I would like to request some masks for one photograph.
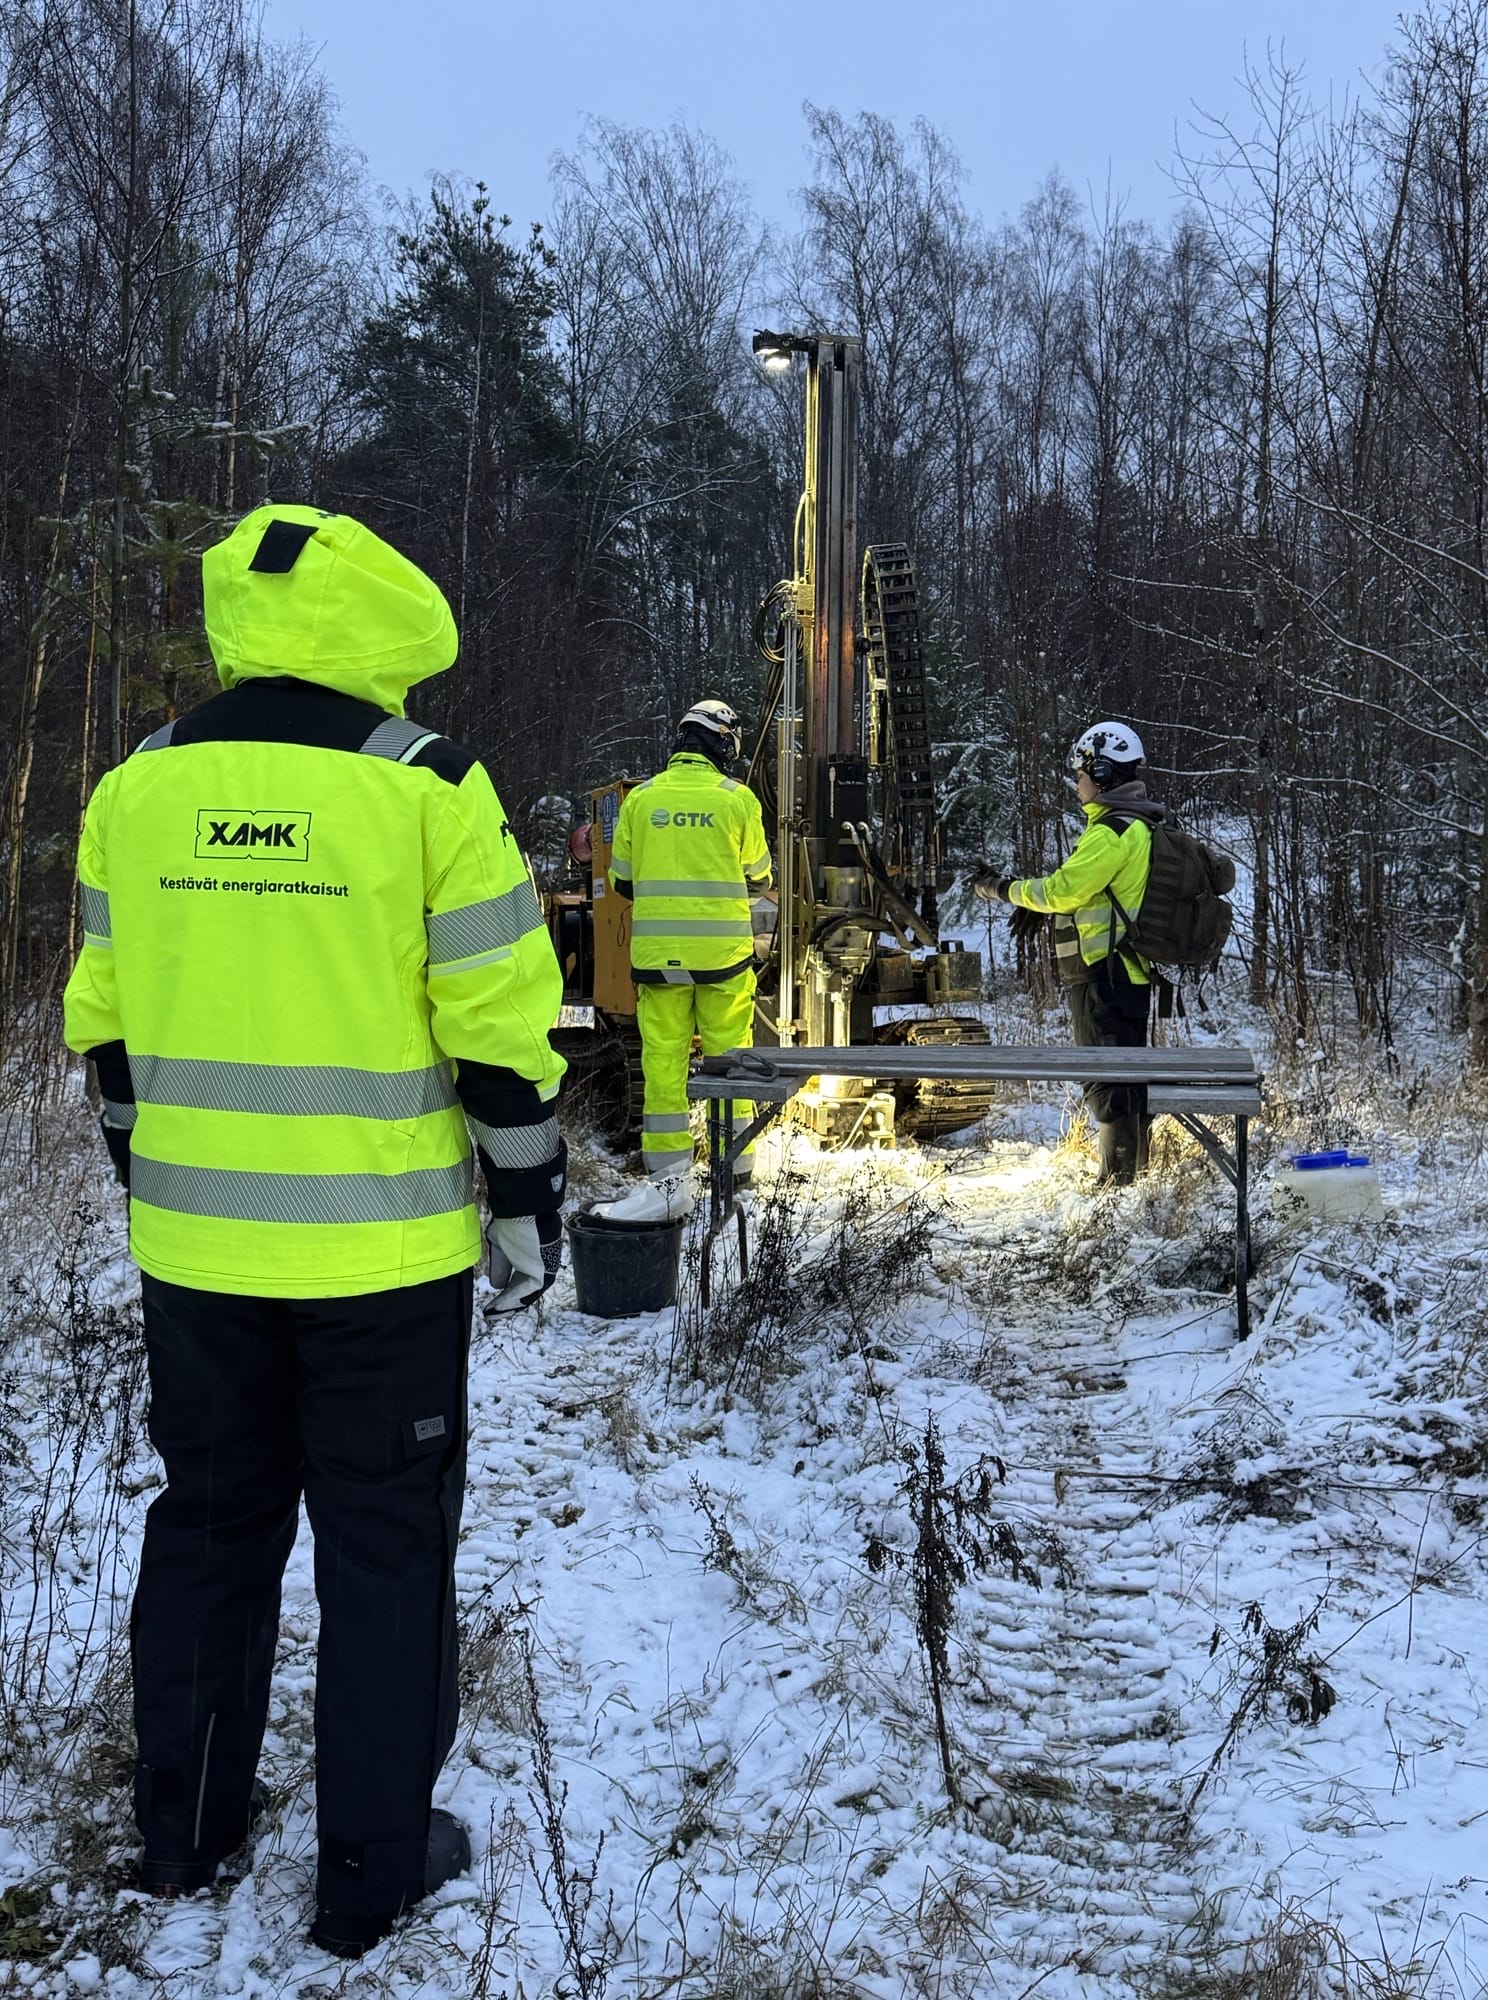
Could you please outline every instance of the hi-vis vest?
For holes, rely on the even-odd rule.
[[[612,883],[630,884],[634,899],[631,930],[631,967],[639,984],[705,984],[729,978],[753,965],[750,895],[770,885],[771,873],[759,802],[745,786],[727,778],[703,755],[684,752],[673,755],[664,771],[628,792],[621,809],[612,851]]]
[[[1087,826],[1067,861],[1046,877],[1013,880],[1008,887],[1008,900],[1029,909],[1056,915],[1055,940],[1060,975],[1065,984],[1080,983],[1121,942],[1126,926],[1104,891],[1109,888],[1124,911],[1137,913],[1146,890],[1151,863],[1151,831],[1143,819],[1134,816],[1120,832],[1106,822],[1105,814],[1120,807],[1097,800],[1083,805]],[[1119,953],[1134,983],[1150,983],[1150,967],[1135,951]]]
[[[547,1039],[561,1000],[561,976],[524,861],[482,765],[435,734],[385,711],[414,678],[418,647],[367,583],[361,658],[334,659],[305,645],[304,679],[225,662],[209,592],[208,624],[228,691],[159,732],[101,781],[89,804],[79,859],[85,942],[65,995],[66,1040],[79,1053],[121,1043],[135,1102],[107,1106],[113,1123],[130,1124],[131,1251],[147,1273],[184,1286],[250,1296],[331,1297],[404,1287],[470,1268],[480,1253],[470,1131],[456,1084],[456,1065],[498,1066],[509,1097],[531,1099],[510,1130],[475,1127],[483,1153],[516,1176],[560,1150],[549,1108],[565,1066]],[[340,588],[361,556],[340,516],[331,519],[307,583],[321,603],[315,563],[335,559]],[[263,520],[249,516],[248,553],[264,534]],[[308,508],[263,510],[316,521]],[[357,700],[351,690],[371,686],[380,701]],[[261,588],[288,585],[271,568]]]

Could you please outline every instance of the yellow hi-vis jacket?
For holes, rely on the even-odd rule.
[[[1065,984],[1080,984],[1123,938],[1127,926],[1105,892],[1109,888],[1125,913],[1135,916],[1145,895],[1151,864],[1151,830],[1138,810],[1121,831],[1106,822],[1110,811],[1126,816],[1126,808],[1118,797],[1106,795],[1082,806],[1088,824],[1066,862],[1044,878],[1016,878],[1008,885],[1008,900],[1029,909],[1055,915],[1055,945],[1060,977]],[[1134,984],[1150,982],[1150,964],[1134,951],[1118,951]],[[1145,798],[1130,801],[1134,809],[1145,803]]]
[[[665,770],[626,793],[613,842],[611,880],[618,894],[634,896],[631,932],[631,965],[634,978],[641,984],[693,984],[723,981],[754,965],[750,897],[770,885],[771,868],[758,799],[748,788],[724,775],[701,753],[679,752],[671,757]]]
[[[155,734],[98,785],[88,808],[79,861],[85,940],[64,1001],[68,1045],[95,1057],[109,1125],[126,1128],[132,1253],[149,1274],[187,1287],[249,1296],[330,1297],[404,1287],[470,1268],[481,1248],[472,1183],[472,1129],[498,1213],[549,1214],[562,1198],[563,1154],[552,1107],[564,1065],[547,1039],[561,1000],[561,977],[524,861],[485,771],[465,750],[393,713],[409,684],[450,664],[455,634],[441,594],[417,569],[348,518],[276,506],[251,515],[204,562],[208,630],[226,691]]]

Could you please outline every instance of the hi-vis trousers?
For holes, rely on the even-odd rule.
[[[645,1168],[653,1180],[685,1175],[693,1162],[693,1146],[687,1084],[693,1037],[699,1037],[705,1055],[722,1054],[736,1047],[752,1045],[756,979],[752,967],[725,981],[693,985],[637,984],[638,1024],[642,1039],[644,1102],[642,1147]],[[741,1099],[733,1105],[736,1131],[753,1116],[753,1105]],[[740,1162],[740,1174],[748,1174],[752,1151]]]

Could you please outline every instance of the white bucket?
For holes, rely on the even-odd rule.
[[[1385,1213],[1376,1169],[1370,1164],[1309,1169],[1281,1168],[1274,1173],[1271,1184],[1272,1205],[1283,1215],[1308,1214],[1327,1221],[1351,1219],[1382,1221]]]

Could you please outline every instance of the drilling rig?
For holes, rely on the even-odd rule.
[[[805,475],[792,535],[792,576],[776,585],[761,608],[755,635],[769,671],[748,777],[776,834],[779,917],[773,949],[760,981],[757,1040],[818,1047],[987,1041],[981,1021],[944,1009],[980,997],[981,957],[940,939],[937,898],[940,832],[932,768],[927,685],[914,566],[906,546],[879,543],[858,554],[858,435],[863,346],[849,336],[759,333],[752,346],[763,367],[782,372],[805,358]],[[854,1079],[833,1079],[796,1099],[796,1117],[829,1143],[888,1143],[896,1131],[936,1137],[976,1122],[990,1106],[985,1084],[940,1081],[901,1085],[897,1094]]]
[[[982,1022],[947,1010],[981,995],[981,957],[940,939],[936,891],[940,840],[917,585],[909,550],[898,543],[857,547],[858,428],[862,343],[844,336],[758,333],[753,350],[767,370],[789,369],[805,358],[805,474],[792,534],[792,575],[769,592],[756,621],[756,640],[768,669],[748,774],[775,838],[779,919],[758,979],[756,1042],[815,1047],[988,1041]],[[558,1040],[616,1137],[633,1143],[641,1124],[642,1086],[629,959],[629,906],[606,894],[605,880],[619,804],[630,780],[616,780],[591,793],[589,822],[573,839],[568,879],[544,899],[566,986]],[[923,1081],[882,1089],[858,1079],[832,1079],[798,1095],[792,1116],[829,1144],[890,1144],[896,1134],[935,1138],[974,1123],[990,1108],[989,1086],[969,1081]]]

